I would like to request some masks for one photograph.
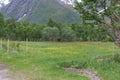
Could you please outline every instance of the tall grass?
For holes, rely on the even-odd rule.
[[[93,71],[94,71],[105,80],[119,80],[120,78],[119,73],[120,75],[120,69],[119,56],[117,55],[112,55],[118,53],[119,49],[115,46],[114,50],[113,47],[113,43],[105,42],[107,43],[95,42],[75,42],[69,43],[71,42],[66,43],[48,42],[29,42],[28,45],[28,50],[26,53],[25,42],[19,42],[20,46],[19,47],[20,51],[16,54],[14,54],[11,52],[7,53],[9,54],[4,54],[4,51],[0,51],[0,61],[1,61],[9,66],[12,70],[17,71],[18,71],[28,74],[25,76],[29,78],[29,80],[89,80],[89,79],[82,75],[77,75],[76,73],[65,70],[64,67],[67,67],[74,66],[77,68],[87,68]]]

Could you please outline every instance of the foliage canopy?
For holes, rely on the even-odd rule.
[[[82,2],[81,3],[77,3],[76,8],[76,10],[80,13],[83,20],[83,23],[91,23],[91,20],[93,25],[93,23],[96,24],[103,24],[106,28],[106,30],[108,34],[109,35],[115,40],[117,45],[120,46],[120,25],[119,27],[120,23],[120,1],[118,0],[82,0]]]

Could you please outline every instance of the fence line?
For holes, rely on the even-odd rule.
[[[8,39],[8,40],[3,42],[2,38],[1,40],[0,38],[0,50],[2,47],[6,52],[10,52],[12,49],[12,51],[16,51],[23,50],[27,52],[31,50],[61,50],[66,48],[64,46],[50,47],[51,46],[43,47],[39,46],[35,47],[31,45],[41,45],[39,44],[30,44],[27,38],[26,41],[22,42],[23,41],[18,42],[14,41],[13,42]],[[112,51],[113,55],[117,52],[118,54],[119,48],[117,48],[117,46],[113,43],[111,43],[109,44],[113,46],[110,46],[110,47],[111,48],[107,48],[111,50],[109,51]],[[100,48],[101,49],[104,47],[100,45],[102,43],[100,42],[96,43],[94,43],[92,44]],[[81,46],[88,44],[86,43],[88,42],[84,43],[81,43]],[[109,46],[109,45],[106,45],[106,47],[109,47]],[[3,46],[1,46],[2,45],[3,43]],[[103,43],[104,45],[104,42]],[[15,44],[12,44],[13,43]]]

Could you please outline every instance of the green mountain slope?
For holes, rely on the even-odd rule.
[[[36,23],[40,23],[42,24],[46,23],[49,18],[51,18],[55,20],[56,21],[66,23],[71,23],[80,22],[80,20],[79,15],[75,12],[76,11],[72,9],[64,6],[60,4],[58,0],[13,0],[10,4],[3,8],[2,9],[1,11],[6,17],[7,18],[13,17],[14,18],[17,20],[28,20],[29,22]]]

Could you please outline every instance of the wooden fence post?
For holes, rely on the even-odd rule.
[[[9,52],[9,47],[10,49],[9,45],[10,47],[10,42],[8,38],[7,43],[7,52]]]
[[[28,52],[28,38],[26,38],[26,52]]]

